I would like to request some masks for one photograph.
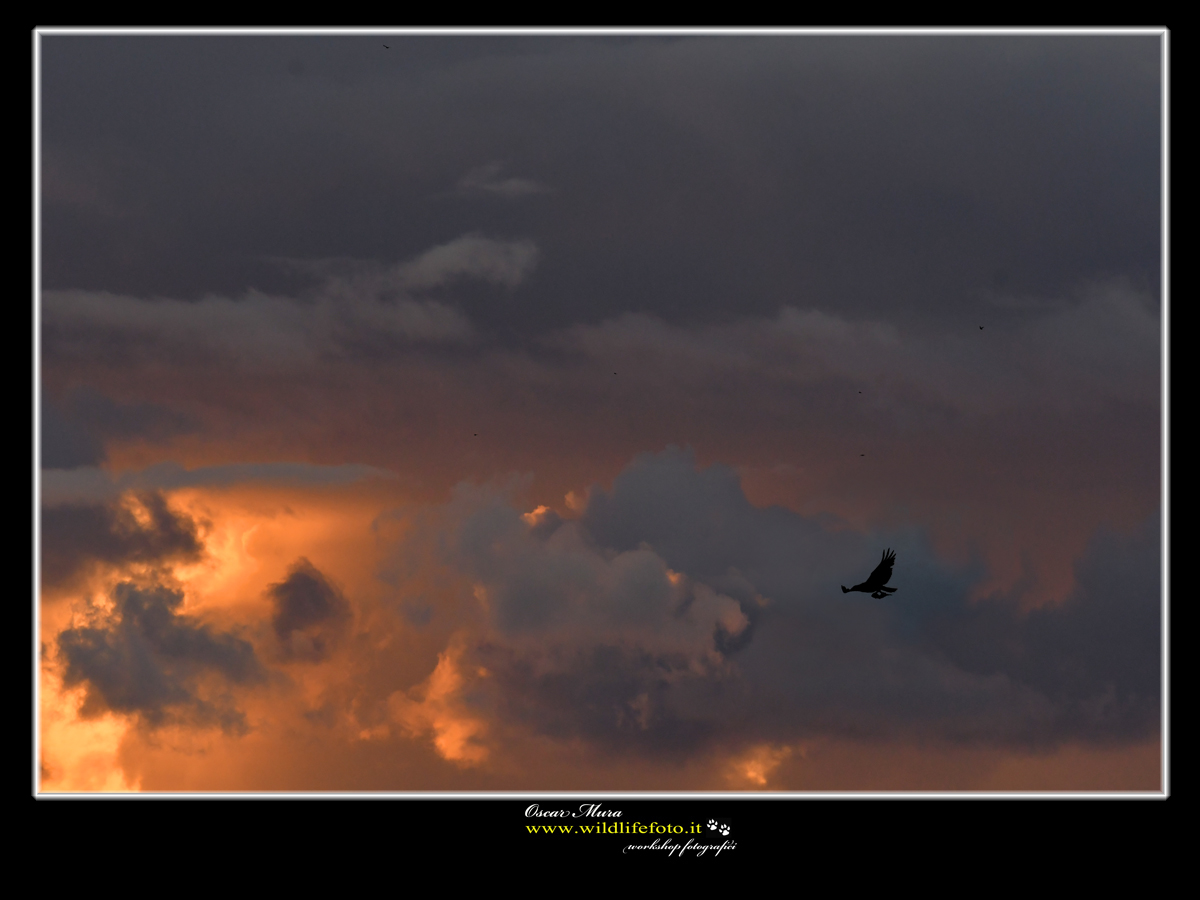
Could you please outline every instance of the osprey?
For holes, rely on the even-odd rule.
[[[889,549],[884,551],[881,561],[866,581],[851,588],[840,586],[844,594],[853,591],[869,593],[876,599],[882,598],[898,590],[897,588],[883,587],[890,579],[895,558],[895,553]]]

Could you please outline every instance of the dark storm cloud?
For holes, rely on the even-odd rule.
[[[172,511],[161,494],[153,491],[102,504],[67,504],[42,510],[41,527],[42,577],[47,585],[61,584],[95,563],[118,567],[131,564],[154,565],[170,561],[197,560],[203,553],[203,545],[199,537],[197,523],[189,517]]]
[[[143,723],[153,728],[172,722],[219,726],[228,731],[245,731],[245,720],[228,695],[227,685],[251,684],[262,680],[264,674],[250,644],[231,634],[218,632],[179,611],[184,595],[163,585],[140,586],[124,581],[111,592],[112,612],[95,614],[93,623],[61,631],[57,639],[58,655],[63,667],[63,680],[66,687],[86,686],[86,696],[80,711],[85,716],[95,716],[105,711],[137,715]]]
[[[71,469],[81,466],[96,465],[105,459],[103,443],[86,427],[75,421],[43,396],[41,408],[41,468],[60,469]]]
[[[1021,307],[990,304],[995,291],[1041,301],[1093,280],[1124,276],[1153,295],[1159,290],[1160,39],[1151,36],[807,36],[640,38],[406,38],[386,52],[375,37],[66,37],[43,37],[44,285],[51,290],[104,290],[123,297],[241,296],[252,286],[274,297],[297,289],[267,258],[401,260],[469,232],[534,241],[545,260],[518,304],[499,308],[491,297],[465,297],[464,313],[485,330],[536,331],[643,310],[670,320],[726,320],[734,302],[741,314],[772,315],[784,304],[916,320],[939,327],[989,314],[995,322],[1022,318]],[[533,202],[532,187],[553,185]]]
[[[306,558],[301,558],[291,567],[285,580],[270,586],[267,592],[275,608],[271,623],[284,659],[316,662],[326,658],[345,631],[351,616],[349,604],[337,589]]]
[[[1150,524],[1132,539],[1099,535],[1078,567],[1078,592],[1063,606],[1022,615],[1017,596],[968,603],[970,588],[984,574],[978,565],[959,570],[938,560],[918,530],[870,535],[854,532],[833,518],[807,518],[778,507],[759,509],[747,503],[734,472],[718,464],[700,472],[689,455],[670,451],[637,459],[607,490],[593,489],[584,516],[548,531],[498,498],[460,493],[451,507],[447,560],[473,582],[486,625],[473,639],[471,660],[490,674],[476,689],[494,713],[558,737],[579,736],[606,748],[680,754],[714,742],[793,741],[821,735],[857,738],[927,738],[1037,745],[1073,739],[1118,740],[1152,735],[1160,716],[1158,534]],[[895,596],[880,600],[841,593],[839,585],[865,579],[885,545],[896,549]]]
[[[138,439],[155,442],[197,430],[198,424],[189,417],[160,405],[148,403],[119,403],[90,388],[84,387],[72,391],[57,404],[42,396],[42,469],[69,469],[98,464],[105,460],[104,442],[109,439]]]
[[[159,298],[152,300],[87,291],[43,292],[44,348],[51,362],[64,358],[118,360],[127,364],[163,360],[207,363],[232,360],[251,366],[311,364],[331,355],[357,356],[370,347],[397,350],[419,343],[458,344],[471,337],[471,324],[453,305],[419,296],[471,280],[512,290],[524,281],[537,265],[539,248],[529,240],[501,241],[470,233],[425,251],[412,260],[388,266],[353,260],[275,260],[277,265],[319,278],[321,282],[298,297],[269,296],[253,290],[240,298],[209,296],[197,301]]]
[[[889,405],[949,409],[957,413],[1000,415],[1017,405],[1027,414],[1038,407],[1079,412],[1114,403],[1158,406],[1161,323],[1152,298],[1119,281],[1083,287],[1057,306],[1031,312],[1025,321],[995,328],[984,338],[973,328],[940,334],[896,327],[885,320],[856,318],[784,305],[772,318],[743,317],[718,326],[680,327],[643,314],[630,314],[592,326],[576,326],[546,338],[547,345],[600,362],[607,362],[638,382],[652,381],[658,394],[668,385],[678,385],[694,397],[697,391],[714,392],[732,379],[756,386],[738,394],[738,404],[753,402],[760,391],[779,392],[778,402],[797,397],[797,391],[817,389],[809,399],[819,402],[821,396],[844,404],[846,386],[869,388],[871,398],[887,397]]]
[[[1064,727],[1086,738],[1141,737],[1153,733],[1159,723],[1161,696],[1161,527],[1156,515],[1127,537],[1101,529],[1076,567],[1077,589],[1064,605],[1019,614],[1012,599],[947,612],[929,619],[927,631],[931,644],[965,670],[986,675],[1000,672],[1036,688],[1059,707]]]
[[[287,298],[253,294],[238,300],[214,296],[195,302],[168,300],[148,302],[138,298],[86,292],[44,293],[45,316],[44,339],[47,357],[52,363],[64,357],[82,359],[102,356],[135,365],[149,361],[191,361],[209,363],[232,359],[248,365],[311,364],[325,353],[353,351],[356,342],[373,338],[402,343],[409,341],[460,341],[470,334],[470,324],[455,310],[435,301],[398,300],[391,303],[362,302],[350,304],[328,301],[306,304]]]
[[[71,392],[65,400],[65,405],[76,419],[102,438],[137,438],[150,441],[162,441],[174,436],[195,431],[198,426],[194,420],[173,410],[152,403],[124,403],[116,401],[88,387],[81,387]]]

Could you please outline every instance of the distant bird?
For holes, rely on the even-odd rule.
[[[389,49],[391,48],[387,45],[383,45],[385,49]]]
[[[980,325],[979,328],[981,330],[985,329],[984,328],[984,326]]]
[[[890,579],[895,559],[895,553],[889,549],[884,551],[881,561],[866,581],[851,588],[841,586],[843,593],[855,591],[869,593],[876,599],[883,598],[899,589],[884,587]]]

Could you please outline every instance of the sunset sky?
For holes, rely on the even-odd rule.
[[[40,791],[624,791],[1159,790],[1162,785],[1163,36],[1159,34],[560,34],[40,34]],[[896,554],[891,597],[851,593],[890,547]]]

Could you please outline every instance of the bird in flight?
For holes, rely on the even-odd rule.
[[[884,587],[890,579],[895,559],[895,553],[889,549],[884,551],[881,561],[866,581],[851,588],[841,586],[843,593],[855,591],[869,593],[876,599],[883,598],[899,589]]]
[[[383,45],[385,49],[389,49],[391,48],[387,45]]]
[[[979,328],[981,330],[985,329],[984,328],[984,326],[980,325]]]

